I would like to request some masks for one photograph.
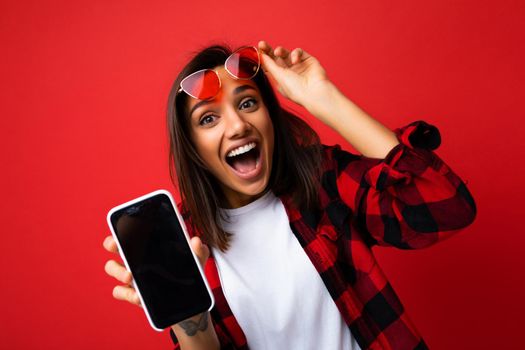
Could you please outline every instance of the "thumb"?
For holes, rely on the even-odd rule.
[[[283,89],[280,83],[276,78],[280,79],[286,73],[283,68],[278,65],[272,58],[264,53],[261,53],[262,60],[261,61],[262,67],[266,75],[270,81],[278,90],[284,97],[288,97],[286,93]]]
[[[199,237],[196,236],[191,238],[190,242],[192,250],[194,251],[198,258],[202,268],[203,267],[204,267],[206,262],[209,257],[210,253],[209,248],[203,243]]]
[[[264,53],[261,53],[262,60],[261,61],[262,66],[265,72],[266,73],[271,75],[272,76],[277,76],[282,73],[283,68],[278,65],[271,57]]]

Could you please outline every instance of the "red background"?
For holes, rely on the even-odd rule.
[[[104,274],[103,265],[111,255],[103,250],[102,241],[109,232],[105,220],[108,208],[160,187],[176,192],[169,182],[164,118],[166,99],[173,78],[194,49],[217,40],[236,45],[256,43],[260,39],[292,48],[300,46],[319,59],[334,82],[351,99],[391,129],[421,118],[440,128],[443,144],[436,152],[466,181],[478,204],[478,219],[460,235],[432,248],[415,251],[375,248],[378,259],[415,323],[432,349],[520,349],[524,309],[523,161],[524,107],[525,2],[521,1],[314,1],[274,1],[233,3],[208,1],[190,5],[175,1],[1,1],[0,6],[0,128],[2,201],[0,215],[2,224],[0,346],[5,349],[145,349],[170,349],[169,336],[151,330],[141,309],[112,299],[113,280]],[[352,150],[339,136],[309,116],[305,117],[320,133],[325,143],[339,143]]]

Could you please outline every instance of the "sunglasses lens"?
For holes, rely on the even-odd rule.
[[[220,88],[220,82],[218,77],[216,73],[212,70],[201,70],[193,73],[184,79],[181,83],[181,87],[186,93],[195,98],[205,100],[214,97],[218,92]]]
[[[226,69],[233,75],[238,78],[243,79],[249,79],[253,77],[257,73],[260,64],[259,57],[256,47],[246,47],[238,50],[233,53],[229,57],[226,61],[225,64]]]

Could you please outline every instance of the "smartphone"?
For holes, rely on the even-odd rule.
[[[150,325],[156,330],[160,331],[187,318],[212,309],[215,301],[197,257],[191,249],[189,238],[183,219],[177,209],[171,194],[165,190],[157,190],[111,209],[107,215],[107,221],[116,243],[124,264],[133,276],[133,282]]]

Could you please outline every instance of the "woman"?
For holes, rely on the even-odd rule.
[[[356,106],[333,85],[317,60],[302,49],[272,48],[262,40],[256,48],[245,47],[233,53],[227,48],[216,46],[205,49],[195,56],[180,73],[173,86],[168,105],[168,125],[170,136],[170,162],[177,175],[182,201],[180,206],[192,237],[191,244],[203,265],[216,301],[215,309],[171,326],[171,333],[176,345],[183,349],[345,349],[427,349],[426,345],[409,319],[393,289],[377,264],[371,250],[373,245],[392,246],[403,249],[423,248],[445,239],[471,223],[476,216],[476,206],[464,183],[433,151],[440,145],[438,129],[421,120],[391,131]],[[334,146],[320,145],[318,135],[303,121],[280,107],[267,78],[273,81],[283,96],[304,107],[314,116],[337,131],[363,155],[354,155]],[[114,298],[139,304],[137,295],[130,285],[132,277],[121,264],[111,260],[106,264],[106,272],[124,284],[114,288]],[[103,243],[107,250],[116,252],[115,243],[110,235]]]

